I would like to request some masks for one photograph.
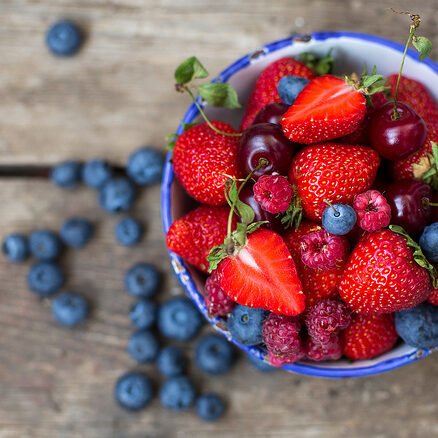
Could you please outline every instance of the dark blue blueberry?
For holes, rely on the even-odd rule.
[[[158,310],[158,306],[153,302],[147,299],[141,299],[132,305],[129,315],[132,323],[136,328],[141,329],[149,329],[156,322]]]
[[[114,392],[114,397],[119,404],[126,409],[133,411],[137,411],[142,409],[147,406],[152,399],[153,395],[153,387],[151,382],[145,374],[140,372],[129,372],[122,375],[117,381]]]
[[[112,213],[126,211],[132,207],[135,199],[135,187],[128,179],[121,177],[111,179],[105,182],[99,191],[99,203],[105,210]]]
[[[164,158],[162,154],[153,148],[145,147],[134,152],[129,158],[126,170],[128,174],[138,185],[143,186],[154,184],[160,182],[164,164]]]
[[[434,263],[438,262],[438,222],[437,222],[425,227],[423,232],[420,238],[419,243],[424,254],[429,261]]]
[[[169,346],[162,349],[159,354],[157,360],[157,368],[164,376],[168,377],[172,377],[180,375],[184,372],[186,365],[186,359],[181,349],[175,346]]]
[[[216,421],[218,419],[223,415],[225,409],[225,405],[221,397],[213,393],[209,393],[199,397],[196,402],[196,410],[197,414],[202,420],[210,422]]]
[[[141,223],[131,217],[127,217],[118,222],[115,229],[115,235],[119,243],[126,246],[130,246],[134,245],[139,242],[142,236],[143,232],[143,227]]]
[[[100,159],[92,159],[84,164],[82,171],[82,179],[85,184],[89,187],[94,189],[98,189],[113,176],[113,170],[107,161]]]
[[[140,363],[145,363],[153,361],[157,358],[159,351],[160,346],[158,341],[156,337],[152,332],[144,330],[140,330],[132,334],[128,342],[127,348],[128,352],[131,356],[135,360]]]
[[[329,233],[335,235],[344,235],[351,231],[356,223],[357,218],[356,214],[354,210],[351,206],[342,204],[335,204],[332,206],[328,206],[324,211],[322,217],[322,224],[324,229]]]
[[[4,240],[2,246],[2,250],[3,254],[7,257],[7,259],[14,262],[18,262],[26,260],[29,255],[29,249],[28,240],[26,236],[16,233],[14,233],[7,236]]]
[[[160,285],[160,279],[161,279],[159,271],[152,265],[147,263],[138,263],[127,271],[124,278],[125,286],[126,290],[133,295],[139,297],[151,297],[157,293]]]
[[[220,375],[228,372],[234,362],[235,356],[232,344],[223,337],[223,336],[215,334],[204,336],[197,344],[195,351],[195,364],[203,371],[212,375]]]
[[[62,248],[62,244],[57,234],[52,231],[48,230],[36,230],[30,234],[29,239],[29,246],[31,254],[36,258],[43,261],[51,261],[55,259],[60,255]]]
[[[81,248],[87,244],[93,235],[93,224],[88,220],[84,218],[76,217],[67,219],[61,226],[60,234],[61,238],[65,244],[77,248]]]
[[[61,163],[53,168],[51,172],[51,179],[54,184],[60,187],[70,189],[75,188],[79,183],[81,179],[81,171],[82,165],[79,161],[69,160]]]
[[[232,311],[226,323],[228,329],[233,339],[237,342],[248,346],[260,344],[263,341],[262,330],[263,323],[268,314],[265,310],[257,308],[251,308],[241,305],[237,305]]]
[[[258,358],[251,354],[247,353],[246,356],[249,363],[255,368],[259,371],[266,373],[272,372],[277,370],[278,369],[271,365],[267,362]]]
[[[50,296],[59,290],[63,285],[65,281],[65,277],[61,269],[57,264],[50,262],[38,262],[30,268],[27,279],[30,290],[41,296]]]
[[[87,318],[89,309],[87,301],[81,296],[75,293],[69,292],[64,292],[56,297],[52,303],[52,314],[58,322],[68,327],[73,327],[82,322]]]
[[[158,315],[158,327],[162,335],[170,339],[182,341],[187,341],[191,339],[197,334],[201,327],[202,323],[202,319],[198,310],[192,302],[188,298],[182,297],[175,297],[163,303],[160,307]]]
[[[292,105],[298,95],[302,90],[310,81],[306,78],[289,75],[282,77],[278,83],[277,88],[278,93],[283,102],[289,105]]]
[[[179,411],[187,409],[194,404],[196,396],[196,391],[194,386],[190,380],[185,376],[177,376],[169,379],[163,384],[160,390],[160,398],[161,402],[166,408]]]
[[[58,56],[71,56],[79,50],[83,40],[81,32],[77,25],[67,20],[57,22],[51,26],[46,35],[46,44],[52,53]]]
[[[426,348],[438,345],[438,307],[426,302],[413,308],[396,312],[395,313],[395,321],[396,329],[400,337],[409,345],[419,348]]]

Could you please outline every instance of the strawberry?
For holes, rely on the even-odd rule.
[[[167,233],[167,247],[181,257],[201,270],[207,273],[209,264],[206,259],[210,250],[213,246],[222,244],[227,234],[227,223],[230,210],[228,207],[219,207],[201,206],[174,221]],[[236,227],[236,221],[234,217],[232,226]]]
[[[391,349],[395,344],[398,338],[398,335],[395,328],[394,318],[392,314],[372,315],[367,315],[353,314],[351,323],[348,328],[341,332],[341,342],[343,349],[343,354],[353,360],[363,360],[373,358]]]
[[[239,141],[239,137],[220,134],[214,131],[205,122],[190,128],[177,138],[173,152],[172,161],[175,174],[183,187],[191,196],[202,203],[213,205],[222,205],[227,203],[224,193],[224,182],[229,178],[238,175],[236,158]],[[221,121],[210,122],[219,130],[226,133],[237,133],[230,125]]]
[[[308,219],[320,221],[324,210],[327,206],[325,199],[334,204],[336,203],[349,204],[359,194],[369,189],[373,183],[380,163],[379,155],[375,150],[362,146],[354,146],[331,143],[309,146],[303,149],[293,158],[289,172],[289,179],[297,188],[298,194],[301,199],[304,214]]]
[[[382,229],[375,232],[364,235],[359,241],[352,253],[344,270],[339,287],[339,291],[342,298],[349,307],[356,312],[363,314],[381,314],[411,308],[424,301],[428,296],[432,289],[431,281],[427,270],[421,267],[414,259],[411,244],[405,237],[388,229]]]
[[[428,302],[436,306],[438,306],[438,288],[433,288],[431,293],[427,299]],[[435,264],[434,265],[435,269],[438,270],[438,263],[437,263]]]
[[[277,85],[280,79],[287,75],[292,75],[311,79],[316,76],[311,69],[299,61],[293,58],[281,58],[269,65],[260,75],[257,80],[249,99],[240,127],[241,131],[246,130],[253,122],[258,112],[269,103],[282,102],[277,91]]]

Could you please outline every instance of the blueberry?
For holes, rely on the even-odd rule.
[[[94,189],[98,189],[113,176],[113,170],[109,164],[105,161],[100,159],[94,159],[85,163],[82,169],[82,179],[85,184],[89,187]]]
[[[30,268],[27,279],[30,290],[41,296],[49,296],[53,294],[61,288],[65,281],[65,277],[61,269],[57,264],[50,262],[38,262]]]
[[[426,302],[413,308],[396,312],[395,313],[395,321],[396,329],[400,337],[409,345],[419,348],[426,348],[438,345],[438,307]]]
[[[196,402],[196,410],[197,414],[202,420],[211,422],[215,421],[220,418],[223,414],[225,407],[223,400],[217,395],[213,393],[209,393],[199,397]]]
[[[3,254],[7,257],[7,259],[14,262],[18,262],[26,260],[29,255],[29,249],[28,240],[26,236],[16,233],[14,233],[7,236],[4,240],[2,246],[2,250]]]
[[[153,148],[145,147],[134,152],[129,158],[126,170],[128,174],[138,185],[143,186],[154,184],[160,181],[164,166],[164,158],[162,154]]]
[[[237,342],[244,345],[256,345],[261,343],[263,339],[262,330],[263,323],[268,314],[265,310],[257,308],[251,308],[241,305],[237,305],[232,311],[226,323],[228,329],[233,339]]]
[[[59,21],[52,25],[49,29],[46,36],[46,43],[51,52],[56,55],[64,57],[72,55],[78,51],[82,43],[83,38],[80,30],[77,25],[67,20]]]
[[[128,352],[131,356],[135,360],[140,363],[145,363],[153,361],[157,358],[159,351],[159,343],[157,339],[152,332],[145,330],[141,330],[132,334],[128,342],[127,348]]]
[[[129,372],[122,375],[117,381],[115,386],[114,395],[117,402],[123,407],[132,411],[137,411],[142,409],[147,406],[152,399],[153,395],[153,387],[151,382],[145,374],[140,372]]]
[[[204,336],[197,344],[195,351],[195,364],[203,371],[212,375],[219,375],[224,374],[229,371],[234,361],[235,356],[232,344],[226,340],[223,336],[215,334]]]
[[[429,261],[434,263],[438,262],[438,222],[437,222],[425,227],[423,232],[420,238],[419,243],[424,254]]]
[[[60,163],[51,170],[51,179],[54,184],[60,187],[70,189],[75,188],[79,183],[81,179],[81,171],[82,165],[79,161],[71,160]]]
[[[91,238],[93,234],[93,224],[88,220],[84,218],[76,217],[67,219],[61,226],[60,234],[61,238],[65,244],[77,248],[81,248],[86,245]]]
[[[281,78],[277,85],[277,90],[279,95],[283,102],[289,105],[292,105],[298,95],[302,90],[310,81],[306,78],[288,75]]]
[[[127,271],[124,278],[125,286],[126,290],[133,295],[139,297],[150,297],[156,294],[160,285],[160,273],[153,265],[145,263],[138,263]]]
[[[190,380],[185,376],[177,376],[169,379],[163,384],[160,390],[160,398],[161,402],[166,408],[180,411],[185,410],[194,404],[196,395],[196,391],[194,386]]]
[[[180,375],[184,372],[186,365],[186,359],[181,349],[175,346],[169,346],[162,349],[158,356],[157,361],[157,368],[164,376],[168,377],[172,377]]]
[[[53,231],[47,230],[37,230],[32,232],[29,238],[29,246],[31,254],[36,258],[43,261],[51,261],[55,259],[60,255],[62,248],[62,244],[58,236]]]
[[[82,322],[87,318],[89,309],[87,301],[81,296],[75,293],[69,292],[64,292],[55,298],[52,304],[52,314],[58,322],[68,327],[72,327]]]
[[[328,206],[324,211],[322,217],[322,225],[325,230],[329,233],[335,235],[344,235],[351,231],[356,223],[357,218],[356,214],[354,210],[351,206],[342,204],[335,204],[332,206]]]
[[[135,199],[135,187],[128,179],[120,177],[121,178],[112,178],[104,183],[99,192],[99,202],[103,209],[111,213],[125,211],[129,210],[133,204]]]
[[[134,245],[139,242],[142,236],[143,232],[143,227],[141,223],[131,217],[127,217],[118,222],[115,229],[115,235],[119,243],[126,246],[130,246]]]
[[[187,341],[193,338],[198,332],[202,324],[201,316],[198,310],[190,300],[184,297],[175,297],[163,303],[160,307],[158,315],[158,327],[162,335],[170,339],[182,341]]]
[[[147,329],[151,328],[156,321],[157,317],[158,307],[155,303],[147,299],[141,299],[133,304],[130,310],[129,316],[132,323],[136,328],[141,329]]]
[[[248,361],[253,367],[259,371],[266,373],[272,372],[277,370],[278,369],[271,365],[267,362],[258,358],[251,354],[247,353],[246,356]]]

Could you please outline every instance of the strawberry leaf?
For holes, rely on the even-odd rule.
[[[414,36],[412,39],[412,43],[415,48],[419,53],[419,57],[420,61],[422,61],[430,55],[432,48],[432,44],[430,40],[428,38],[424,37],[420,37]]]
[[[247,233],[247,235],[252,233],[256,231],[258,229],[264,224],[270,222],[268,221],[257,221],[259,222],[254,222],[249,225],[248,225],[246,233]]]
[[[236,179],[232,179],[231,182],[226,185],[225,192],[225,196],[230,207],[233,208],[233,204],[235,209],[234,211],[237,215],[241,217],[243,224],[250,224],[254,219],[255,215],[253,209],[248,205],[240,200],[238,196],[237,182]]]
[[[210,273],[214,271],[218,266],[220,262],[228,256],[224,245],[220,245],[222,246],[214,246],[211,250],[209,254],[206,258],[209,263],[209,267],[208,272]]]
[[[299,56],[299,60],[312,70],[318,75],[322,75],[331,73],[334,65],[335,60],[331,56],[332,49],[330,49],[326,56],[322,58],[313,53],[309,52],[304,52]]]
[[[232,109],[241,107],[240,102],[239,104],[237,93],[231,85],[227,83],[207,83],[197,87],[198,93],[209,105],[216,107],[224,107]]]
[[[197,57],[193,56],[187,59],[180,64],[175,71],[174,76],[177,84],[186,84],[190,82],[194,79],[200,79],[208,77],[208,72],[203,66],[200,62]]]
[[[435,142],[431,142],[432,154],[427,153],[427,158],[424,159],[425,163],[419,163],[424,165],[425,171],[421,175],[421,177],[425,183],[429,184],[434,190],[438,190],[438,146]],[[417,164],[417,172],[419,166]]]
[[[296,188],[294,186],[294,195],[290,204],[288,208],[285,212],[281,220],[281,224],[285,224],[285,229],[286,229],[295,225],[295,230],[297,230],[301,222],[302,218],[302,211],[303,211],[302,207],[301,200],[298,195]]]

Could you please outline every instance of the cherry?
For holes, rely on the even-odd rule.
[[[284,136],[281,126],[270,123],[263,123],[250,126],[243,134],[241,138],[237,155],[237,161],[240,174],[245,177],[256,168],[262,159],[267,160],[267,164],[259,168],[253,175],[256,180],[262,175],[276,172],[281,175],[287,175],[294,151],[297,147],[297,144],[290,141]]]
[[[438,192],[436,192],[434,197],[433,200],[433,204],[435,204],[436,205],[432,206],[433,220],[434,222],[438,222]]]
[[[263,107],[257,114],[254,120],[253,124],[266,123],[270,123],[280,125],[281,119],[283,115],[289,107],[286,103],[272,103]]]
[[[391,184],[384,195],[390,205],[392,214],[391,223],[402,226],[410,236],[417,236],[423,231],[424,227],[430,223],[432,219],[432,207],[428,205],[431,201],[433,194],[432,190],[429,185],[422,182],[411,180],[401,180]]]
[[[410,107],[406,104],[401,102],[396,102],[394,106],[394,102],[388,102],[377,109],[376,109],[371,117],[369,125],[369,134],[372,146],[381,156],[390,160],[400,160],[405,158],[415,152],[422,147],[426,139],[427,129],[424,120]],[[398,115],[397,119],[394,116],[394,107],[395,108]]]

